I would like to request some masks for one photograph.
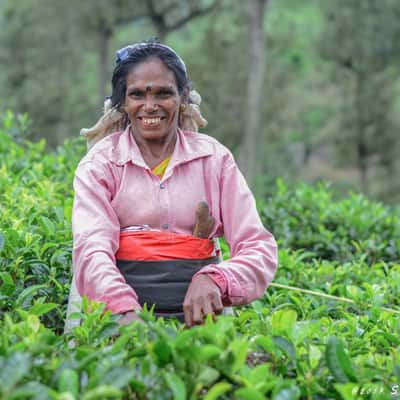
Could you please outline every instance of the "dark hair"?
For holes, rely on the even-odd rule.
[[[185,91],[190,89],[190,82],[188,79],[185,65],[181,58],[171,48],[156,41],[150,41],[131,45],[121,49],[117,53],[116,65],[112,77],[112,94],[110,98],[113,107],[119,108],[123,103],[125,98],[127,77],[131,70],[138,64],[150,58],[157,58],[161,60],[167,68],[173,72],[175,77],[179,94],[182,95]]]

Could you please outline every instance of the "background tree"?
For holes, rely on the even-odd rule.
[[[262,102],[266,100],[264,96],[264,81],[266,62],[266,44],[264,28],[265,12],[269,0],[255,0],[246,3],[249,20],[249,40],[248,71],[245,114],[245,125],[242,130],[244,132],[240,149],[239,165],[241,166],[250,185],[252,186],[255,180],[257,173],[257,161],[255,156],[260,137]]]
[[[150,37],[160,36],[164,37],[174,30],[182,28],[186,23],[211,11],[217,5],[217,0],[207,1],[166,0],[155,2],[148,0],[133,2],[125,0],[118,0],[111,2],[103,0],[92,0],[84,1],[72,0],[67,3],[53,0],[15,2],[5,0],[1,9],[5,28],[0,35],[0,56],[5,63],[12,63],[13,68],[8,68],[1,74],[4,85],[3,97],[12,100],[5,105],[19,112],[28,112],[34,122],[34,138],[39,138],[46,132],[54,132],[47,140],[52,147],[74,132],[79,132],[81,127],[90,125],[99,116],[104,99],[110,89],[109,85],[111,70],[114,61],[110,51],[111,46],[117,48],[120,44],[114,46],[117,34],[126,26],[131,26],[142,21],[147,27],[136,34],[137,40],[144,40]],[[124,39],[125,44],[135,41],[134,37]]]
[[[397,153],[400,139],[397,133],[400,123],[397,110],[400,106],[398,68],[398,6],[396,0],[367,0],[361,4],[358,0],[323,2],[293,0],[237,2],[229,0],[116,0],[112,2],[96,0],[62,2],[50,0],[14,2],[10,0],[0,0],[0,82],[2,89],[0,100],[0,117],[7,108],[20,112],[27,112],[33,121],[34,138],[46,137],[50,147],[60,143],[67,137],[77,136],[80,129],[91,125],[100,115],[104,96],[110,93],[110,77],[115,50],[130,43],[158,36],[178,51],[186,61],[193,85],[203,96],[202,109],[210,124],[203,131],[217,138],[232,150],[259,197],[268,195],[273,180],[279,176],[289,181],[302,180],[311,181],[330,180],[342,191],[362,188],[378,198],[394,201],[400,198],[399,184],[395,179],[400,169]],[[254,9],[261,5],[265,11],[253,14],[258,23],[252,23],[246,8]],[[264,43],[255,50],[257,41],[249,38],[257,32]],[[257,134],[256,138],[249,134],[249,129]]]
[[[117,0],[112,2],[105,0],[88,0],[76,8],[79,9],[78,24],[80,30],[85,37],[90,39],[90,45],[91,49],[97,52],[97,69],[99,97],[98,100],[100,105],[108,93],[108,86],[110,79],[112,61],[111,44],[116,31],[126,24],[131,24],[147,16],[147,10],[145,2],[134,2],[127,0]]]
[[[396,176],[398,147],[398,121],[395,120],[394,113],[398,91],[395,84],[400,62],[399,52],[400,48],[400,27],[398,20],[400,13],[400,3],[392,0],[366,0],[362,2],[339,0],[334,3],[324,3],[324,12],[326,19],[324,34],[321,39],[322,54],[333,63],[332,74],[341,93],[338,116],[341,128],[335,140],[335,144],[341,162],[356,166],[359,172],[361,189],[372,194],[377,186],[381,186],[377,189],[388,194],[400,188],[397,179],[386,181],[384,185],[374,185],[372,181],[379,182],[378,176],[383,172],[388,178]]]
[[[82,103],[79,109],[73,105],[80,103],[80,97],[87,98],[76,83],[79,79],[79,69],[82,43],[84,40],[76,26],[76,10],[63,2],[26,0],[21,2],[6,1],[2,3],[3,27],[0,33],[1,48],[0,52],[1,64],[8,67],[2,70],[2,104],[19,112],[28,112],[34,123],[37,138],[48,132],[53,132],[48,141],[54,145],[70,133],[72,119],[80,119],[80,114],[88,111],[91,103]],[[62,19],[63,23],[58,23]]]
[[[87,0],[80,8],[79,26],[83,33],[92,39],[93,48],[97,50],[98,68],[99,105],[108,93],[113,57],[110,48],[116,31],[120,30],[126,25],[135,24],[141,20],[152,26],[156,37],[164,42],[167,35],[175,30],[180,29],[186,24],[196,18],[203,16],[212,11],[217,4],[217,0],[210,1],[158,0],[160,1],[149,0],[133,2],[129,0],[118,0],[111,2],[104,0]]]

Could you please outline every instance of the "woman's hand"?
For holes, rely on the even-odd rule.
[[[185,318],[185,322],[188,327],[190,327],[194,325],[203,323],[204,319],[208,314],[217,315],[222,312],[223,308],[221,293],[219,288],[210,277],[205,274],[200,274],[193,278],[187,291],[183,304],[183,309]]]
[[[142,321],[138,315],[134,312],[125,312],[127,313],[119,314],[123,316],[118,321],[118,323],[120,326],[127,325],[133,321]]]

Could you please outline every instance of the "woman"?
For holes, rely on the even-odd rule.
[[[246,304],[261,296],[274,276],[277,265],[277,247],[273,236],[263,227],[257,212],[254,199],[229,150],[209,136],[188,131],[183,132],[179,127],[180,114],[187,105],[190,86],[185,65],[180,57],[170,48],[160,43],[150,42],[126,47],[117,53],[117,63],[113,73],[111,104],[125,115],[126,128],[109,135],[94,146],[79,164],[74,178],[73,236],[74,240],[73,259],[76,285],[80,294],[104,303],[114,313],[124,315],[119,323],[128,323],[135,319],[144,301],[154,303],[160,314],[182,314],[187,326],[201,323],[207,314],[219,314],[224,306]],[[218,263],[211,239],[224,235],[230,247],[232,258]],[[161,261],[169,260],[165,269],[154,255],[162,252]],[[203,215],[193,227],[196,212]],[[170,303],[180,303],[178,308],[169,308]]]

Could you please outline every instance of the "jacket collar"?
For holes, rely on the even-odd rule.
[[[177,141],[167,171],[180,164],[185,163],[198,158],[209,156],[213,154],[213,149],[211,143],[201,139],[201,134],[188,131],[183,132],[181,129],[178,129],[177,136]],[[122,166],[129,162],[146,169],[149,169],[144,161],[136,142],[133,137],[130,125],[121,133],[115,146],[113,147],[110,159],[114,164]]]

